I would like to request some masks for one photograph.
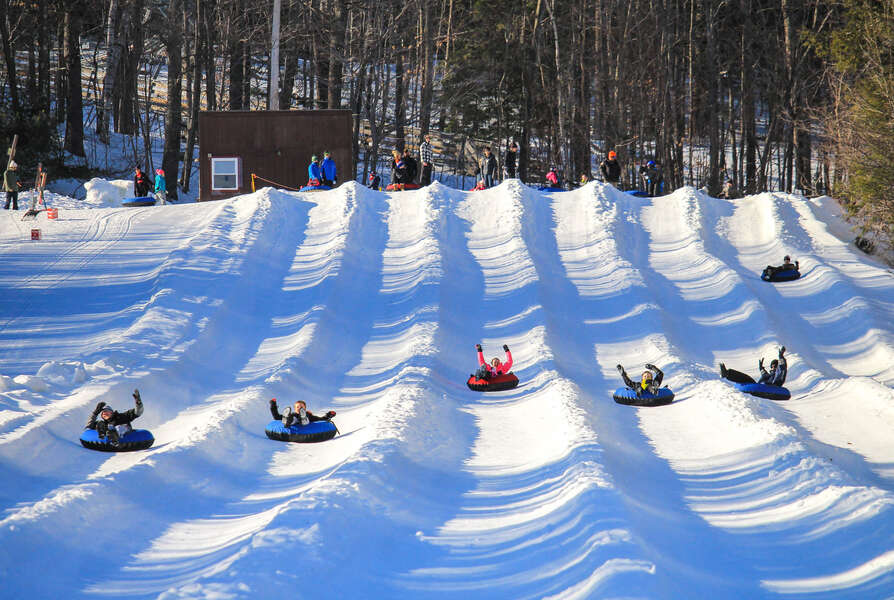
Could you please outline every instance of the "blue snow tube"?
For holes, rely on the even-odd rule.
[[[628,190],[624,193],[637,197],[649,197],[648,193],[644,191],[640,190]]]
[[[108,452],[122,452],[140,450],[146,449],[152,446],[155,441],[153,435],[149,431],[136,429],[119,438],[118,444],[114,446],[108,438],[100,436],[96,429],[85,429],[80,438],[80,442],[85,448]]]
[[[770,275],[766,269],[762,272],[761,279],[770,282],[775,282],[790,281],[798,279],[801,275],[799,270],[791,269],[777,271],[771,275]]]
[[[656,394],[652,394],[644,392],[639,395],[633,390],[627,387],[621,387],[616,390],[613,395],[613,399],[619,404],[650,407],[666,405],[671,403],[674,399],[674,393],[667,387],[660,388]]]
[[[736,383],[735,386],[741,391],[757,397],[774,400],[787,400],[791,398],[791,392],[784,387],[758,383]]]
[[[320,421],[312,422],[307,425],[294,425],[286,428],[280,420],[273,420],[266,426],[265,433],[269,439],[278,441],[291,442],[308,443],[325,441],[334,438],[338,431],[336,425],[330,421]]]
[[[152,206],[156,204],[156,199],[153,197],[145,196],[143,197],[139,197],[129,198],[122,201],[122,206],[127,207],[137,207]]]
[[[315,185],[317,186],[309,185],[305,185],[304,187],[300,188],[300,192],[318,191],[322,191],[331,190],[332,188],[331,186],[323,185]]]

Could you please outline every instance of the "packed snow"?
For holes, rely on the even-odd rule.
[[[121,209],[130,182],[89,181],[85,200],[48,197],[60,208],[58,220],[20,221],[21,212],[0,214],[0,502],[0,598],[132,598],[894,598],[894,275],[853,246],[834,200],[770,193],[727,202],[686,187],[662,198],[637,198],[597,182],[571,192],[539,193],[514,179],[482,192],[462,192],[436,183],[419,191],[385,194],[349,182],[330,192],[290,193],[268,188],[226,201]],[[139,387],[146,409],[133,426],[151,430],[157,441],[148,451],[110,454],[83,449],[77,439],[97,401],[125,411]],[[302,398],[316,414],[336,409],[337,438],[312,445],[267,440],[268,401],[275,396],[282,407]],[[787,347],[789,402],[748,397],[718,375],[718,363],[756,375],[758,358],[775,358],[780,345]],[[647,362],[660,366],[677,398],[669,407],[637,408],[613,403],[620,363],[635,377]],[[509,344],[521,384],[511,391],[481,394],[466,388],[479,341],[489,358]],[[799,260],[803,277],[791,283],[765,283],[758,274],[787,254]]]

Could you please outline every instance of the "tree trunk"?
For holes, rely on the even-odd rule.
[[[346,22],[346,10],[343,0],[331,0],[331,16],[329,20],[331,31],[329,38],[329,51],[327,97],[327,106],[331,109],[337,109],[341,107],[343,64],[345,50],[344,46]]]
[[[97,128],[97,134],[103,143],[108,144],[110,139],[109,134],[110,115],[113,111],[113,94],[116,88],[123,42],[121,32],[127,31],[128,25],[125,19],[131,12],[125,8],[119,16],[118,0],[109,0],[109,12],[107,22],[106,43],[107,49],[105,70],[102,91],[102,102],[98,117]]]
[[[395,131],[396,145],[398,149],[403,150],[406,146],[405,132],[406,118],[405,91],[405,72],[403,51],[399,48],[395,63],[395,94],[394,98],[395,122]]]
[[[168,196],[175,201],[178,197],[177,193],[178,169],[180,157],[180,141],[182,126],[182,30],[183,0],[169,0],[165,45],[168,61],[167,84],[167,100],[164,149],[162,167],[165,173],[165,179],[168,184]]]
[[[203,54],[206,51],[202,42],[201,29],[201,22],[199,16],[201,12],[201,0],[195,0],[196,17],[194,23],[193,61],[192,88],[189,99],[189,107],[190,111],[187,126],[187,142],[183,157],[183,167],[180,187],[185,192],[189,191],[193,160],[193,155],[197,137],[198,123],[198,117],[201,101],[201,90]]]
[[[7,16],[8,0],[0,0],[0,38],[2,38],[2,46],[5,59],[8,79],[11,102],[13,113],[17,118],[21,116],[17,85],[17,77],[15,61],[15,57],[12,48],[9,29],[7,25]]]
[[[273,0],[272,30],[271,49],[269,68],[269,73],[268,110],[279,110],[279,103],[280,99],[279,88],[280,56],[280,32],[281,0]]]
[[[65,78],[67,83],[66,122],[64,149],[76,156],[85,157],[84,142],[82,92],[80,46],[81,17],[84,7],[80,2],[73,2],[66,5],[64,20],[64,40]]]

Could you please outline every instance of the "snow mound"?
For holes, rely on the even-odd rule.
[[[94,178],[83,184],[86,192],[85,204],[90,207],[101,207],[120,206],[122,200],[129,197],[133,197],[133,182],[128,180],[108,180],[100,178]]]

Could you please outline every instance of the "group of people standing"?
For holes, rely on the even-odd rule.
[[[155,176],[154,180],[150,182],[149,177],[140,167],[136,167],[134,179],[134,195],[139,198],[149,196],[150,190],[153,190],[154,196],[162,205],[166,204],[167,196],[165,175],[163,169],[159,168],[155,169]]]
[[[321,186],[335,187],[337,182],[337,173],[336,164],[329,151],[324,151],[322,162],[317,155],[313,155],[310,163],[308,167],[308,186]]]

